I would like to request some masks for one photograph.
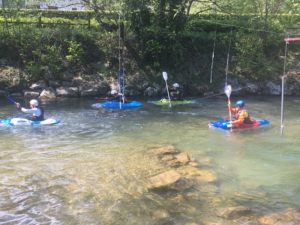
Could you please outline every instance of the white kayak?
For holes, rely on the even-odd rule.
[[[24,118],[13,118],[11,119],[6,119],[0,120],[0,125],[13,126],[32,126],[49,125],[54,125],[60,123],[60,120],[52,118],[47,119],[40,121],[34,121]]]

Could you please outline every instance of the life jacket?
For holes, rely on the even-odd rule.
[[[41,114],[40,116],[31,116],[30,120],[35,121],[43,121],[44,119],[44,109],[41,107],[37,107],[39,110],[40,108]]]
[[[235,117],[236,117],[237,120],[241,114],[245,114],[243,115],[247,114],[246,115],[243,119],[243,123],[247,124],[251,124],[253,123],[248,112],[246,112],[248,111],[244,109],[236,113]]]

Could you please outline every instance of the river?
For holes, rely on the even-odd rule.
[[[0,127],[0,224],[102,224],[116,225],[201,224],[207,221],[211,223],[227,224],[225,219],[217,218],[215,212],[217,208],[241,205],[249,207],[254,214],[274,212],[288,208],[300,208],[300,184],[299,180],[300,162],[299,138],[300,126],[300,100],[296,98],[287,98],[285,104],[285,126],[284,135],[280,136],[280,97],[246,97],[247,107],[253,117],[271,120],[270,126],[232,132],[208,128],[208,122],[227,115],[226,98],[220,98],[196,99],[196,104],[176,106],[171,109],[144,102],[144,106],[137,110],[96,110],[89,107],[96,102],[92,99],[63,99],[43,104],[46,116],[60,119],[61,123],[54,126],[32,127]],[[209,168],[217,174],[217,182],[202,185],[198,184],[186,192],[176,193],[163,193],[148,191],[148,178],[168,169],[155,156],[149,153],[149,149],[161,145],[174,145],[179,151],[187,152],[194,161],[209,161]],[[1,99],[0,118],[21,116],[14,106]]]

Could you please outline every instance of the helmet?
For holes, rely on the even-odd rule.
[[[235,105],[238,107],[244,107],[245,105],[245,101],[243,100],[238,100]]]
[[[39,105],[38,101],[36,99],[32,99],[31,101],[30,99],[30,103],[29,101],[30,105],[35,106],[35,107]]]
[[[175,88],[179,88],[179,84],[178,83],[174,83],[173,86]]]
[[[111,95],[115,95],[119,92],[117,90],[111,90]]]

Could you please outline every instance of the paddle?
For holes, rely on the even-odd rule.
[[[169,106],[170,107],[172,107],[171,102],[170,96],[168,88],[167,81],[168,77],[167,72],[162,72],[163,77],[165,81],[167,93],[168,94]]]
[[[9,103],[14,104],[18,103],[10,96],[6,96],[7,99]]]
[[[231,103],[230,101],[230,97],[232,90],[232,89],[231,85],[225,85],[224,92],[226,95],[228,99],[228,105],[232,104]],[[230,125],[231,123],[231,111],[229,107],[228,111],[229,109],[229,115]],[[230,128],[232,132],[232,125]]]

